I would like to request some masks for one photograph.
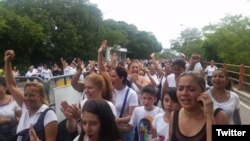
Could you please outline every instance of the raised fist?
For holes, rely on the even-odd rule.
[[[14,50],[6,50],[5,53],[5,57],[4,58],[5,62],[9,62],[10,61],[14,58],[15,54]]]

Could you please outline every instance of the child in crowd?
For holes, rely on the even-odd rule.
[[[180,109],[180,105],[177,98],[176,93],[176,88],[169,88],[167,92],[163,93],[162,99],[161,100],[162,108],[164,109],[165,113],[160,113],[156,115],[153,121],[153,126],[156,131],[156,134],[152,136],[155,137],[151,140],[153,141],[168,141],[169,133],[169,126],[170,116],[172,112],[173,111],[178,110]]]
[[[156,101],[157,100],[156,95],[156,88],[150,85],[146,85],[142,90],[141,98],[142,104],[143,106],[136,107],[129,122],[129,128],[132,129],[133,129],[133,127],[137,128],[136,131],[138,133],[135,133],[135,140],[143,141],[152,139],[152,129],[153,129],[151,125],[152,125],[153,118],[159,113],[163,113],[164,112],[161,108],[154,106],[154,104]]]

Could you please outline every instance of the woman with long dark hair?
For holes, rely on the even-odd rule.
[[[73,140],[75,141],[122,141],[118,128],[115,121],[115,118],[112,111],[110,107],[106,101],[102,99],[97,99],[93,100],[87,100],[82,109],[82,120],[81,124],[82,132],[78,137]]]

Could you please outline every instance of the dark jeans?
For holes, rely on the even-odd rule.
[[[212,86],[212,76],[207,76],[207,84],[210,86]]]
[[[124,141],[133,141],[134,137],[134,129],[128,132],[121,132],[121,136],[123,140]]]

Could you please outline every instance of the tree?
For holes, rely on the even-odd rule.
[[[31,54],[35,48],[39,48],[40,47],[36,45],[42,44],[42,43],[47,41],[47,37],[46,36],[43,32],[43,30],[42,26],[32,21],[29,17],[17,15],[13,10],[8,10],[2,7],[0,7],[0,15],[1,19],[0,26],[1,30],[0,31],[0,51],[3,52],[8,49],[15,49],[17,53],[18,52],[17,56],[21,57],[16,61],[21,62],[25,64],[29,64],[30,62],[29,54]]]
[[[175,39],[170,40],[170,48],[175,50],[179,50],[181,47],[181,42],[179,38]]]
[[[144,31],[138,31],[136,27],[134,25],[130,25],[124,22],[120,21],[117,22],[113,20],[108,20],[104,21],[105,26],[110,30],[108,31],[115,31],[120,34],[115,38],[114,39],[124,47],[126,47],[130,53],[130,54],[126,55],[131,58],[148,58],[149,55],[153,52],[160,52],[162,48],[162,45],[158,42],[156,38],[152,33]]]
[[[202,46],[204,42],[203,43],[202,37],[203,37],[201,32],[196,28],[187,28],[181,32],[181,36],[176,39],[171,41],[171,49],[175,49],[179,52],[181,52],[185,54],[185,55],[190,57],[193,54],[201,54],[199,55],[204,56],[204,48],[203,50]]]
[[[208,58],[212,58],[212,56],[215,56],[215,58],[222,61],[223,62],[235,64],[240,64],[244,63],[249,65],[250,63],[249,59],[247,59],[249,54],[250,54],[250,38],[249,40],[250,32],[250,22],[249,18],[245,17],[240,16],[242,15],[231,16],[229,15],[222,19],[220,23],[214,26],[213,32],[212,33],[210,29],[210,34],[206,34],[206,43],[204,46],[208,55]],[[215,54],[210,54],[213,53]]]
[[[76,57],[80,57],[85,60],[96,59],[96,51],[102,40],[107,38],[110,46],[117,45],[121,45],[126,48],[131,52],[137,53],[138,52],[143,52],[140,56],[134,55],[134,57],[147,57],[152,52],[160,51],[162,47],[155,37],[152,33],[137,30],[136,26],[127,24],[126,22],[110,20],[103,21],[102,12],[98,9],[96,5],[92,4],[87,0],[79,0],[75,1],[67,0],[45,0],[41,1],[33,0],[9,0],[1,2],[0,25],[1,53],[8,48],[14,49],[20,64],[31,64],[48,63],[51,59],[53,63],[61,57],[70,60]]]

